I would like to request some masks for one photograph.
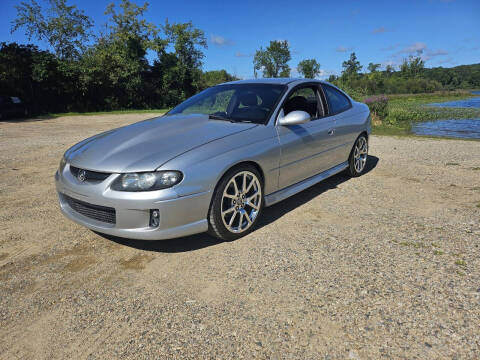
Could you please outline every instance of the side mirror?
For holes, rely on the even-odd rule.
[[[311,116],[307,113],[308,112],[296,110],[298,111],[293,111],[289,113],[285,116],[280,117],[279,122],[280,125],[285,126],[302,124],[307,122],[311,120]]]

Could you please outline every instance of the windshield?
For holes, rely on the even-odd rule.
[[[205,114],[214,119],[259,123],[266,123],[268,120],[286,86],[282,85],[264,84],[234,84],[230,85],[222,85],[211,87],[192,97],[171,110],[168,114]]]

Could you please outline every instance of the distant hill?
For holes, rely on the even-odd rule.
[[[443,87],[452,89],[459,88],[466,88],[464,89],[475,88],[480,89],[480,62],[479,64],[461,65],[449,68],[437,67],[424,69],[423,75],[426,79],[435,80],[441,83]]]

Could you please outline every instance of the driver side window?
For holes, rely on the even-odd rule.
[[[300,110],[309,113],[312,119],[320,118],[319,106],[318,101],[317,90],[312,87],[305,87],[294,90],[290,95],[286,101],[283,106],[284,116],[291,112]]]

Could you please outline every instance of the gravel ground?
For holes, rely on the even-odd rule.
[[[38,121],[0,122],[0,359],[111,358],[185,358],[357,359],[382,358],[480,358],[480,142],[415,138],[371,137],[368,172],[359,178],[351,179],[338,175],[266,210],[259,228],[248,236],[229,243],[221,243],[205,234],[167,241],[145,242],[103,237],[71,222],[62,216],[57,205],[53,176],[63,151],[77,141],[98,132],[153,116],[148,114],[62,117]]]

